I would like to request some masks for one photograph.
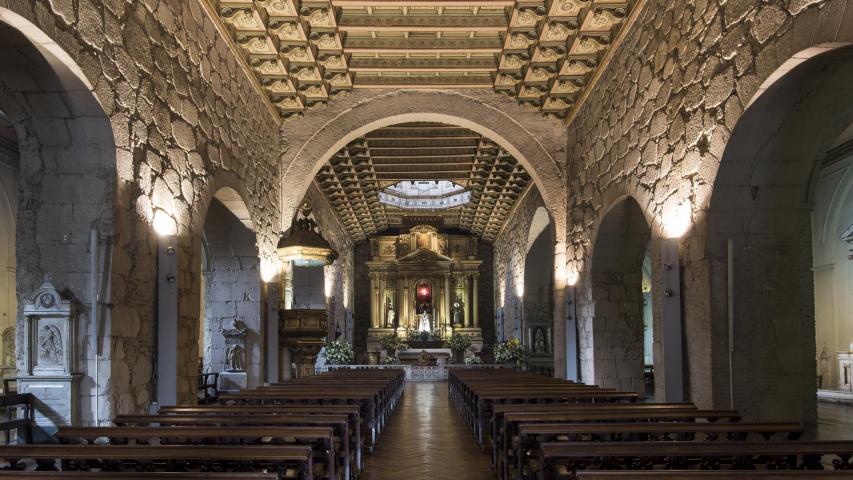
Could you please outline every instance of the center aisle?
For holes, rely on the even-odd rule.
[[[491,478],[488,456],[479,451],[473,438],[448,400],[448,386],[446,382],[409,382],[400,404],[391,417],[374,454],[367,456],[365,462],[364,480],[475,480]]]

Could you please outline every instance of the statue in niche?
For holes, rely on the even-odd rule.
[[[423,332],[431,332],[431,327],[430,323],[431,323],[430,315],[425,311],[418,316],[419,320],[418,331]]]
[[[240,372],[245,371],[243,353],[243,346],[235,344],[229,346],[226,351],[226,358],[229,372]]]
[[[15,336],[16,332],[14,327],[8,327],[3,331],[2,335],[3,361],[2,366],[9,367],[14,367],[16,363]]]
[[[533,353],[547,353],[547,348],[544,329],[542,327],[538,327],[534,330],[533,349]]]
[[[39,363],[57,365],[61,365],[63,353],[62,338],[59,328],[55,325],[45,325],[39,330],[38,341],[39,348],[38,351],[38,359]]]
[[[453,305],[453,321],[454,325],[458,326],[462,326],[464,321],[464,303],[457,296],[457,298]]]
[[[386,328],[393,328],[395,324],[396,316],[395,310],[394,310],[393,306],[389,304],[388,313],[387,311],[386,320]]]
[[[823,348],[819,356],[818,369],[818,388],[823,388],[824,384],[829,382],[830,376],[830,355],[827,347],[825,341],[823,347]]]
[[[447,256],[447,238],[443,236],[439,236],[438,239],[438,252],[440,255]]]

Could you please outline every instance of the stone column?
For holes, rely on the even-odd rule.
[[[568,321],[566,314],[566,288],[561,279],[557,279],[554,284],[553,309],[553,349],[554,371],[554,377],[564,380],[568,378],[567,373],[567,345],[568,339],[566,325]]]
[[[452,298],[450,294],[450,274],[446,272],[445,277],[444,287],[448,300],[445,305],[444,316],[445,314],[445,322],[450,325],[453,325],[451,314],[451,308]]]
[[[472,277],[472,309],[473,313],[472,326],[474,328],[479,328],[480,326],[479,318],[478,313],[478,294],[479,284],[478,279],[479,275],[475,272]]]

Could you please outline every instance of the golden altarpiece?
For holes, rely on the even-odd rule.
[[[441,234],[434,226],[418,225],[399,235],[383,235],[370,238],[370,259],[367,263],[370,279],[371,311],[371,326],[368,331],[367,347],[371,361],[377,361],[379,353],[379,340],[382,336],[393,333],[404,340],[413,337],[438,341],[448,338],[453,332],[466,333],[474,339],[474,348],[480,351],[483,341],[479,323],[478,300],[479,270],[482,262],[477,259],[477,237],[463,234]]]

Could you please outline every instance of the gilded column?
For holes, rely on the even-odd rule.
[[[378,318],[379,328],[385,328],[385,322],[386,308],[385,299],[386,277],[386,273],[380,273],[378,280],[379,284],[378,301]]]
[[[466,273],[461,276],[464,283],[463,293],[464,315],[463,322],[463,326],[467,327],[470,323],[470,311],[471,307],[470,302],[470,288],[469,275]]]
[[[473,297],[472,302],[473,316],[472,323],[472,327],[476,328],[480,327],[478,312],[478,293],[479,281],[478,283],[479,274],[474,273],[472,277],[472,295]]]

